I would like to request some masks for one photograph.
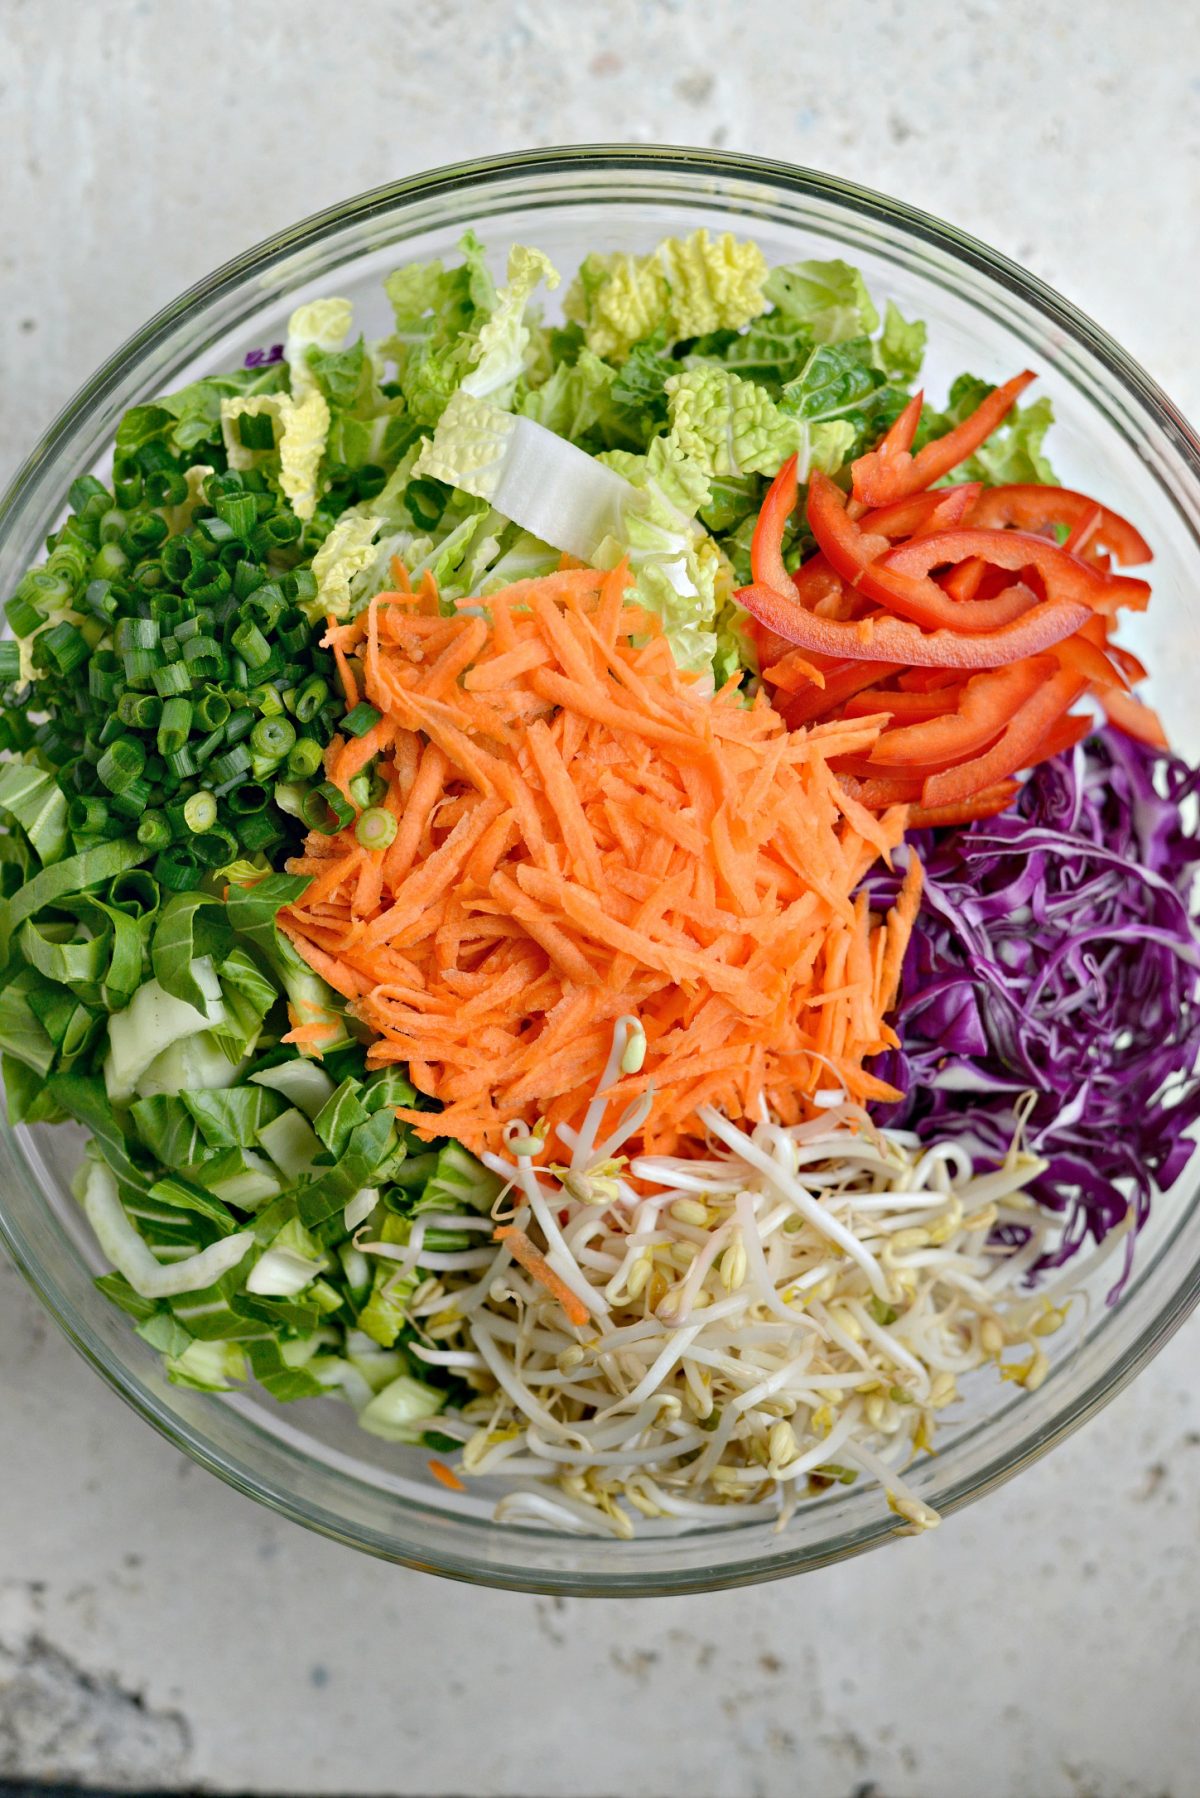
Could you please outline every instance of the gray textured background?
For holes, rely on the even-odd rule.
[[[570,1604],[470,1591],[368,1564],[258,1512],[174,1455],[100,1386],[0,1266],[0,1775],[159,1787],[582,1798],[686,1792],[714,1798],[1193,1798],[1200,1792],[1196,1324],[1100,1419],[1012,1487],[923,1540],[771,1589],[675,1602]],[[1200,29],[1194,0],[1050,0],[843,0],[838,4],[421,0],[409,5],[213,0],[0,0],[0,474],[8,474],[52,413],[112,346],[185,285],[271,229],[390,176],[480,152],[601,137],[726,145],[811,163],[892,192],[969,228],[1024,261],[1104,322],[1194,415],[1200,408],[1194,298],[1200,266]]]

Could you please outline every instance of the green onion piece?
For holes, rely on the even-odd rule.
[[[385,850],[393,841],[397,833],[397,821],[391,812],[381,807],[370,807],[360,815],[355,828],[356,839],[361,846],[371,851]]]
[[[101,756],[97,765],[97,776],[112,793],[118,794],[127,789],[132,782],[140,778],[145,764],[145,749],[139,739],[122,735],[109,745]]]
[[[134,777],[120,792],[113,792],[111,802],[114,809],[131,818],[140,818],[149,803],[152,790],[150,782],[142,777]]]
[[[93,579],[116,580],[127,567],[130,559],[117,542],[104,544],[96,553],[90,564],[89,573]]]
[[[75,625],[66,620],[38,634],[35,646],[35,659],[61,678],[66,678],[88,658],[88,644]]]
[[[233,569],[232,590],[239,602],[244,602],[268,584],[267,572],[258,564],[248,558],[242,558]]]
[[[121,721],[132,728],[147,730],[155,729],[160,721],[162,701],[153,694],[128,690],[120,695],[117,704],[117,715]]]
[[[189,693],[192,685],[192,677],[188,664],[181,659],[161,664],[155,668],[152,677],[154,688],[162,698]]]
[[[5,685],[16,682],[20,675],[20,653],[18,645],[13,641],[0,642],[0,684]]]
[[[272,848],[283,841],[283,834],[275,818],[266,810],[238,821],[242,848],[252,853]]]
[[[322,677],[314,675],[304,682],[297,693],[294,706],[295,715],[300,723],[308,723],[313,720],[329,696],[329,685]]]
[[[148,505],[155,508],[174,507],[183,503],[188,498],[188,483],[185,475],[177,469],[163,469],[150,472],[145,481],[145,498]]]
[[[157,855],[153,868],[153,874],[162,887],[170,891],[187,891],[195,887],[200,871],[200,864],[190,847],[180,844],[171,844]]]
[[[312,632],[307,620],[300,611],[290,608],[280,616],[277,625],[277,634],[280,645],[286,653],[291,654],[304,650],[308,645]]]
[[[250,732],[250,741],[253,751],[258,755],[279,760],[289,753],[296,742],[296,731],[290,720],[283,716],[261,717]]]
[[[257,520],[257,509],[252,496],[239,494],[219,497],[214,506],[218,516],[240,539],[248,537]]]
[[[45,620],[45,614],[26,597],[19,593],[6,601],[5,612],[6,619],[15,636],[19,637],[28,636],[38,630]]]
[[[251,709],[240,708],[229,717],[225,727],[225,743],[230,746],[251,735],[255,720]]]
[[[156,649],[133,649],[124,653],[122,660],[126,680],[130,685],[145,689],[153,684],[155,672],[161,661],[161,652]]]
[[[249,748],[243,743],[237,743],[232,748],[221,754],[214,756],[210,764],[210,772],[214,781],[222,782],[228,781],[250,767],[252,757]]]
[[[110,498],[108,491],[97,477],[90,475],[84,475],[72,481],[68,493],[68,503],[74,512],[82,512],[89,502],[98,497],[102,498],[107,502]]]
[[[230,814],[239,818],[250,816],[262,811],[269,802],[269,796],[265,787],[252,781],[237,785],[229,795],[228,806]]]
[[[166,758],[184,748],[192,726],[193,706],[189,699],[173,695],[164,702],[157,733],[157,751]]]
[[[357,704],[342,720],[342,729],[356,737],[361,737],[381,721],[381,714],[376,708],[364,701]]]
[[[158,909],[160,901],[159,890],[152,876],[145,869],[130,869],[114,877],[109,884],[107,894],[108,903],[113,907],[135,918],[153,915]]]
[[[229,702],[219,690],[212,688],[207,688],[195,703],[195,724],[198,729],[208,732],[215,730],[226,724],[229,719],[231,710]]]
[[[270,659],[271,647],[256,623],[248,619],[234,629],[231,639],[232,646],[250,668],[257,669]]]
[[[112,583],[105,580],[94,580],[89,582],[83,594],[83,605],[101,622],[108,623],[117,612],[118,602],[112,588]]]
[[[271,451],[275,446],[274,423],[272,416],[268,413],[243,414],[237,418],[236,424],[240,442],[244,448],[256,451]]]
[[[120,541],[128,523],[128,515],[124,509],[114,507],[105,511],[99,521],[98,530],[99,543],[103,545]]]
[[[302,803],[302,816],[305,823],[322,834],[333,835],[348,825],[354,819],[354,808],[347,801],[337,787],[331,781],[323,781],[308,791]]]
[[[348,790],[350,798],[360,810],[368,808],[371,803],[371,777],[365,772],[361,772],[348,783]]]
[[[73,799],[68,805],[67,818],[68,828],[75,837],[102,834],[109,821],[109,809],[107,801],[100,795],[85,795]]]
[[[164,757],[169,773],[178,781],[194,776],[198,771],[198,764],[189,744],[185,743],[179,750],[165,753]]]
[[[143,489],[142,475],[136,461],[130,457],[119,457],[114,460],[113,471],[113,492],[117,505],[126,508],[135,506],[141,498]]]
[[[138,823],[136,835],[137,841],[150,850],[164,849],[171,840],[172,830],[163,811],[151,809],[145,812]]]
[[[189,830],[195,833],[207,831],[215,822],[217,815],[217,805],[212,793],[203,789],[194,793],[185,801],[183,809],[184,820]]]
[[[204,866],[212,868],[218,867],[237,858],[239,850],[237,838],[223,825],[195,837],[192,846],[198,858]]]
[[[252,706],[256,707],[263,715],[281,715],[283,711],[282,699],[274,686],[267,684],[261,684],[250,689],[247,696]]]
[[[131,650],[155,648],[159,644],[161,635],[159,623],[155,618],[135,616],[123,616],[117,622],[113,632],[114,649],[119,655]]]
[[[313,738],[300,738],[288,753],[287,770],[289,778],[294,781],[301,781],[309,778],[322,766],[323,752],[320,745]]]

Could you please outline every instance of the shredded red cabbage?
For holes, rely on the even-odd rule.
[[[902,1104],[880,1109],[881,1121],[906,1125],[926,1137],[953,1135],[985,1163],[1002,1159],[1017,1127],[1013,1108],[1023,1092],[1035,1093],[1025,1140],[1050,1165],[1028,1190],[1044,1206],[1064,1216],[1061,1237],[1036,1267],[1054,1267],[1122,1222],[1132,1199],[1136,1229],[1143,1225],[1156,1192],[1171,1187],[1194,1151],[1187,1131],[1200,1115],[1200,968],[1193,889],[1200,848],[1193,798],[1200,789],[1200,771],[1107,728],[1068,754],[1039,766],[1009,813],[959,829],[913,835],[927,872],[923,901],[904,964],[898,1016],[902,1048],[881,1058],[876,1070],[907,1094]],[[871,882],[880,903],[896,890],[888,875]],[[1129,1234],[1124,1272],[1110,1302],[1127,1279],[1134,1244]],[[1008,1227],[1014,1245],[1027,1233]]]

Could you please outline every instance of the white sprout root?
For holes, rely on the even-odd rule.
[[[787,1518],[798,1500],[864,1477],[878,1482],[908,1531],[930,1528],[939,1520],[897,1468],[931,1446],[936,1414],[956,1399],[959,1378],[1019,1346],[1028,1358],[1003,1364],[1002,1375],[1033,1388],[1049,1369],[1041,1339],[1059,1327],[1067,1310],[1020,1286],[1052,1227],[1021,1190],[1044,1166],[1015,1143],[1002,1169],[976,1176],[964,1151],[874,1126],[861,1108],[840,1102],[806,1125],[757,1124],[749,1134],[718,1113],[701,1113],[711,1140],[704,1159],[624,1158],[618,1151],[644,1120],[644,1107],[597,1147],[603,1106],[593,1105],[578,1132],[564,1132],[568,1163],[547,1163],[543,1141],[510,1134],[511,1157],[486,1158],[508,1183],[499,1207],[535,1240],[553,1271],[591,1315],[575,1327],[556,1296],[499,1245],[481,1277],[471,1256],[443,1256],[409,1303],[418,1357],[457,1366],[476,1396],[438,1424],[463,1437],[462,1472],[515,1478],[496,1515],[507,1520],[630,1537],[640,1517],[680,1530],[728,1520],[731,1506],[747,1516]],[[1032,1234],[1018,1254],[996,1245],[996,1224],[1023,1224]],[[605,1084],[615,1076],[637,1024],[621,1019]]]

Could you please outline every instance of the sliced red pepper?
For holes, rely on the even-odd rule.
[[[1006,780],[972,795],[962,801],[937,807],[911,806],[908,821],[909,828],[932,828],[958,826],[988,818],[1007,810],[1020,788],[1020,783],[1015,780]]]
[[[899,675],[897,683],[903,690],[915,693],[933,693],[961,685],[963,676],[961,671],[942,667],[916,667],[906,669]]]
[[[1096,720],[1090,713],[1077,715],[1068,713],[1053,725],[1028,759],[1028,766],[1033,767],[1069,750],[1096,729]]]
[[[1168,738],[1156,712],[1129,694],[1110,690],[1100,694],[1100,700],[1109,721],[1130,736],[1147,745],[1164,749],[1169,748]]]
[[[1047,733],[1085,690],[1086,683],[1071,670],[1061,669],[1040,684],[1037,690],[1015,713],[996,742],[984,754],[928,777],[921,790],[921,804],[932,807],[953,804],[1010,776],[1031,763]]]
[[[1013,622],[995,630],[970,634],[946,630],[924,633],[912,622],[885,614],[855,622],[843,622],[816,617],[793,597],[757,583],[737,591],[736,600],[773,632],[809,652],[854,660],[886,660],[914,667],[974,669],[1002,666],[1043,652],[1070,635],[1086,621],[1090,610],[1084,605],[1061,599],[1037,602]]]
[[[1036,569],[1044,584],[1047,598],[1077,600],[1107,615],[1121,605],[1140,611],[1147,605],[1150,592],[1148,583],[1131,577],[1105,575],[1038,535],[1012,530],[995,530],[973,526],[917,538],[889,550],[883,559],[882,570],[894,570],[920,581],[937,565],[961,563],[977,556],[992,566],[1017,573],[1026,568]]]
[[[1016,582],[992,600],[956,602],[929,577],[929,570],[943,562],[963,560],[963,556],[932,552],[922,558],[924,544],[949,545],[964,537],[978,537],[981,547],[964,553],[986,555],[987,533],[955,529],[913,539],[908,543],[893,549],[881,535],[862,532],[848,514],[844,497],[829,477],[815,470],[808,490],[807,517],[825,560],[854,590],[907,620],[931,630],[992,631],[1015,620],[1035,602],[1027,590]],[[998,545],[1014,533],[992,533]],[[913,567],[896,561],[908,555]]]
[[[1088,625],[1058,645],[1053,653],[1062,666],[1071,668],[1090,684],[1102,690],[1128,687],[1125,677],[1088,633]],[[1095,623],[1100,624],[1104,621],[1096,618]]]
[[[908,724],[953,711],[958,703],[958,686],[927,692],[888,690],[873,686],[850,698],[841,708],[841,717],[852,718],[886,712],[895,720]]]
[[[884,507],[875,508],[856,520],[860,531],[882,535],[893,541],[907,538],[931,528],[949,529],[968,517],[983,489],[981,483],[966,483],[959,486],[914,495]]]
[[[751,542],[751,567],[754,582],[784,590],[790,583],[791,578],[784,564],[782,552],[783,537],[798,495],[797,457],[794,453],[782,466],[770,485],[759,512]]]
[[[981,557],[972,557],[955,566],[939,581],[944,590],[956,601],[970,601],[976,599],[988,566]]]
[[[1107,646],[1107,652],[1120,667],[1130,683],[1134,684],[1146,678],[1148,672],[1145,666],[1135,654],[1119,644],[1112,643]]]
[[[872,452],[878,459],[881,468],[890,468],[893,463],[900,460],[907,462],[911,460],[909,453],[918,428],[923,407],[923,391],[918,391],[906,405]],[[849,509],[852,519],[857,517],[868,508],[855,493],[850,498]]]
[[[1092,540],[1102,543],[1123,567],[1149,563],[1153,552],[1139,531],[1125,518],[1080,492],[1064,488],[1031,484],[1011,484],[983,490],[972,511],[971,523],[992,528],[1014,527],[1026,532],[1043,532],[1057,524],[1073,529],[1087,525],[1093,512],[1099,512],[1099,521]]]
[[[790,729],[795,729],[835,711],[848,698],[866,686],[871,686],[896,671],[895,664],[867,661],[841,662],[835,670],[826,673],[824,688],[811,687],[774,702]]]
[[[914,456],[906,451],[883,453],[885,442],[853,463],[854,498],[866,506],[883,506],[914,492],[922,491],[965,461],[1003,421],[1024,389],[1037,377],[1028,369],[992,392],[969,418],[940,438],[929,442]]]
[[[900,770],[913,765],[934,765],[965,760],[979,753],[1003,731],[1017,712],[1056,671],[1050,658],[1034,659],[974,675],[964,686],[958,708],[941,716],[885,730],[870,751],[870,759],[882,771],[890,766]]]

